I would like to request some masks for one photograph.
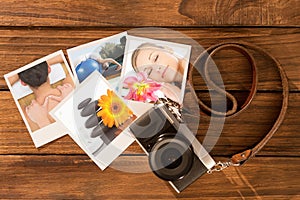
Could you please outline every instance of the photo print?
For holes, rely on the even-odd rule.
[[[59,122],[55,121],[48,113],[53,109],[74,90],[74,80],[68,64],[62,51],[59,51],[31,63],[7,74],[4,77],[26,126],[31,136],[35,146],[39,147],[52,141],[66,134],[68,130]]]
[[[136,119],[136,116],[132,110],[126,105],[121,97],[120,98],[104,77],[97,71],[95,71],[80,84],[69,98],[64,100],[59,106],[52,110],[51,115],[57,120],[61,121],[70,131],[69,133],[73,140],[83,149],[99,168],[103,170],[108,166],[131,144],[135,141],[134,137],[130,135],[128,126]]]
[[[110,83],[114,88],[118,86],[120,76],[123,63],[124,52],[125,48],[127,32],[123,32],[118,34],[105,38],[75,47],[67,50],[69,61],[74,74],[78,81],[80,83],[89,76],[92,72],[96,70],[102,74]]]
[[[191,46],[183,44],[176,43],[128,35],[125,50],[124,62],[119,89],[121,96],[128,100],[137,102],[151,103],[155,102],[160,98],[167,98],[179,104],[183,104],[184,91],[186,83],[190,54],[191,54]]]

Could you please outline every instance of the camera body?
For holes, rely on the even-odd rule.
[[[159,104],[152,108],[137,119],[134,123],[130,125],[130,130],[139,144],[148,156],[150,166],[155,175],[164,180],[168,181],[171,185],[178,193],[182,191],[216,164],[212,157],[208,153],[195,137],[186,124],[179,121],[168,109],[164,104]]]

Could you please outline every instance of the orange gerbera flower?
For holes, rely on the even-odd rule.
[[[97,114],[97,116],[102,118],[104,125],[110,127],[110,128],[114,125],[117,127],[123,123],[132,116],[132,112],[120,98],[111,90],[107,90],[107,95],[102,95],[98,101],[98,105],[102,108]]]

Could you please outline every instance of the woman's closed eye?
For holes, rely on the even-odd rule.
[[[159,57],[158,53],[157,55],[154,56],[154,62],[158,62],[157,61]]]
[[[152,52],[149,57],[149,60],[153,63],[157,62],[159,57],[159,54],[155,52]]]
[[[148,67],[150,68],[145,68],[144,71],[149,77],[152,71],[152,68]]]

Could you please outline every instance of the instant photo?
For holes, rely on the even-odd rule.
[[[53,119],[48,113],[53,109],[74,90],[74,80],[67,62],[62,51],[59,51],[40,59],[9,73],[4,76],[16,104],[28,130],[36,147],[39,147],[52,141],[66,134],[68,130],[60,122]]]
[[[184,91],[186,83],[189,61],[191,50],[191,46],[177,43],[132,36],[128,35],[126,44],[123,67],[119,89],[120,94],[126,99],[129,100],[147,103],[156,102],[158,98],[168,98],[175,102],[181,104],[183,103]]]
[[[60,104],[56,109],[51,112],[51,115],[64,124],[70,131],[70,135],[75,141],[89,156],[97,165],[102,171],[125,150],[135,139],[127,132],[129,131],[128,126],[136,119],[136,115],[127,106],[117,94],[102,75],[97,71],[95,71],[79,85],[71,96]]]
[[[103,75],[109,82],[114,88],[117,87],[119,80],[123,63],[124,52],[125,48],[127,32],[123,32],[118,34],[105,38],[75,47],[67,50],[68,55],[70,62],[71,67],[79,83],[83,82],[92,72],[97,71]]]

